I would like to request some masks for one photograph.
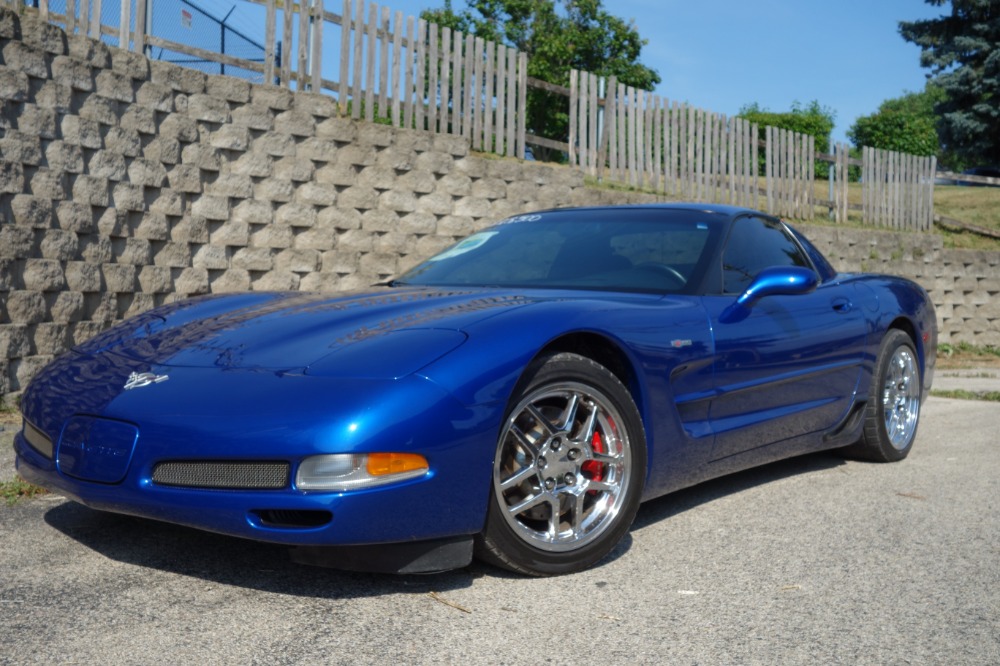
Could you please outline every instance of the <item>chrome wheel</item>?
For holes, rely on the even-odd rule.
[[[920,405],[920,378],[915,357],[909,347],[901,346],[896,348],[890,359],[885,373],[882,391],[882,400],[885,431],[891,445],[897,450],[904,450],[910,443],[917,427]]]
[[[584,570],[609,554],[626,534],[637,512],[646,469],[646,444],[643,424],[634,400],[617,375],[592,359],[568,351],[539,357],[525,369],[509,401],[506,416],[499,429],[488,512],[483,532],[476,539],[476,555],[489,563],[531,576],[557,575]]]
[[[543,386],[531,392],[512,410],[502,433],[494,468],[494,493],[506,523],[521,540],[542,551],[561,552],[581,548],[598,539],[614,523],[625,502],[631,474],[632,443],[621,416],[608,396],[593,386],[577,382],[563,382]]]
[[[890,329],[881,341],[865,411],[862,436],[858,441],[844,449],[845,454],[857,458],[879,462],[894,462],[906,458],[912,447],[917,431],[923,387],[916,348],[910,336],[898,329]]]

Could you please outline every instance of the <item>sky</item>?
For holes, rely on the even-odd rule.
[[[687,103],[713,112],[734,115],[742,106],[756,102],[764,109],[777,112],[788,111],[796,101],[806,105],[815,99],[835,112],[834,141],[847,141],[846,132],[857,118],[875,112],[882,101],[923,89],[928,71],[919,66],[920,49],[899,37],[898,21],[936,18],[949,7],[934,7],[920,0],[623,0],[603,0],[606,11],[625,19],[633,19],[641,36],[648,41],[639,60],[659,73],[662,79],[654,93],[669,99]],[[386,0],[383,5],[416,17],[422,9],[443,7],[443,0]],[[230,22],[251,29],[260,22],[238,6]],[[223,16],[234,3],[226,0],[202,0],[208,10]],[[333,11],[339,11],[339,0],[325,0]],[[464,0],[453,0],[456,11],[464,7]]]

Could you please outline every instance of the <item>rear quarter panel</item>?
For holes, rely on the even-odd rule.
[[[889,328],[900,328],[910,335],[916,348],[922,376],[923,399],[927,397],[932,386],[935,372],[938,337],[937,319],[934,305],[925,289],[913,281],[897,276],[874,274],[857,274],[850,277],[857,285],[871,330],[868,348],[871,373],[873,369],[881,341]],[[870,373],[867,382],[862,382],[863,387],[870,386]]]

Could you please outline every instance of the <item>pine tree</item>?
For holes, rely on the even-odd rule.
[[[951,11],[936,19],[899,23],[902,38],[921,46],[921,65],[931,70],[929,78],[946,93],[946,99],[935,106],[935,113],[939,116],[937,128],[943,150],[968,164],[1000,164],[1000,0],[950,0]],[[945,6],[949,0],[924,0],[932,6]]]

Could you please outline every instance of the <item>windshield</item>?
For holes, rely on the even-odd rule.
[[[402,275],[394,284],[430,286],[487,286],[628,291],[655,293],[688,293],[699,283],[724,218],[718,214],[694,210],[653,208],[621,208],[555,211],[517,216],[467,238]]]

